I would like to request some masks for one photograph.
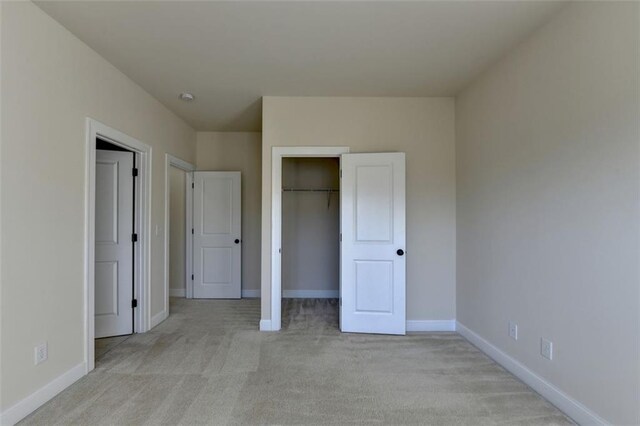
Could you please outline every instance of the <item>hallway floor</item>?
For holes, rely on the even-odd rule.
[[[277,333],[259,332],[260,301],[256,299],[232,300],[189,300],[171,298],[171,317],[150,332],[131,336],[106,352],[97,362],[94,370],[23,421],[25,425],[77,424],[96,425],[127,424],[184,424],[323,424],[544,425],[572,424],[570,420],[544,399],[455,333],[438,333],[397,336],[342,334],[338,330],[338,305],[335,300],[315,299],[284,299],[283,304],[283,330]]]

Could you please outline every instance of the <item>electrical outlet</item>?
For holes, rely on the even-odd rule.
[[[509,330],[508,328],[509,335],[512,339],[517,340],[518,340],[518,325],[515,323],[511,321],[509,323]]]
[[[48,358],[48,345],[46,342],[39,345],[34,348],[35,358],[35,364],[37,365],[47,360]]]
[[[549,360],[553,360],[553,343],[547,339],[541,338],[540,349],[541,355],[545,358]]]

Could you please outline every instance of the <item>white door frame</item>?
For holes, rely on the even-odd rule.
[[[334,158],[350,152],[350,147],[322,146],[302,146],[300,147],[272,147],[271,206],[271,318],[270,325],[260,323],[262,331],[278,331],[281,327],[281,301],[282,293],[281,270],[282,213],[282,159],[286,157],[325,157]]]
[[[85,212],[84,309],[85,347],[84,356],[87,373],[93,370],[95,365],[94,341],[95,335],[95,206],[96,138],[99,137],[115,145],[134,151],[137,156],[136,166],[139,172],[136,182],[136,228],[139,238],[134,250],[135,256],[134,297],[139,301],[135,315],[135,332],[140,333],[150,329],[150,247],[151,225],[150,215],[151,195],[151,164],[152,147],[94,119],[86,118],[85,167]]]
[[[185,282],[186,298],[192,297],[191,265],[192,253],[192,236],[191,232],[192,224],[192,197],[191,184],[193,180],[192,172],[197,168],[194,165],[170,154],[165,154],[165,192],[164,190],[165,203],[164,207],[165,213],[164,246],[164,260],[165,264],[164,277],[164,305],[165,319],[169,314],[169,279],[170,273],[169,269],[170,261],[170,168],[172,166],[185,171],[185,235]]]

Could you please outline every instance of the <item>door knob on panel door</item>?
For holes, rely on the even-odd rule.
[[[241,243],[240,242],[240,240],[239,239],[235,239],[234,243],[237,244]]]
[[[397,251],[397,255],[402,256],[404,255],[404,251],[402,249],[398,249]]]

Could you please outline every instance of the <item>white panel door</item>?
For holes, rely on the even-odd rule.
[[[95,231],[95,338],[129,334],[133,333],[133,244],[132,240],[133,228],[133,153],[126,152],[97,150],[96,154]]]
[[[394,334],[406,334],[406,301],[405,280],[406,258],[404,254],[405,246],[405,153],[373,153],[368,154],[343,154],[341,158],[342,179],[341,184],[341,297],[340,324],[342,332],[352,332]]]
[[[241,172],[194,172],[194,197],[193,274],[193,298],[241,298]]]

